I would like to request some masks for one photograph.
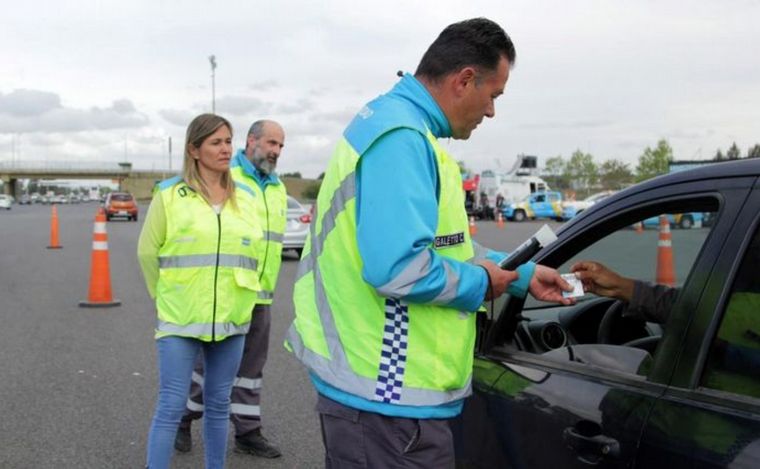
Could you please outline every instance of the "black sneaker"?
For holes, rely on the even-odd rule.
[[[181,452],[186,453],[191,451],[192,446],[191,427],[187,426],[179,425],[175,438],[174,446],[175,450]]]
[[[235,451],[239,453],[244,453],[271,459],[280,457],[282,452],[273,444],[268,441],[261,433],[261,429],[259,428],[243,435],[235,437]]]

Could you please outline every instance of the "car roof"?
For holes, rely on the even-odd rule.
[[[680,171],[659,176],[640,183],[615,193],[597,203],[600,206],[614,203],[616,201],[640,193],[661,187],[706,180],[745,177],[760,177],[760,159],[749,159],[715,162],[717,161],[705,161],[703,166],[688,170]]]

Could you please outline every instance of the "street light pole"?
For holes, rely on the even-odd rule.
[[[211,67],[212,94],[212,113],[215,113],[215,70],[217,65],[216,63],[215,54],[208,57]]]

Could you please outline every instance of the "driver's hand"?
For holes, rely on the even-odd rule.
[[[584,291],[593,293],[597,295],[619,299],[630,303],[633,294],[634,280],[622,276],[611,270],[602,264],[594,261],[580,261],[570,266],[570,271],[574,273],[582,282],[584,287]]]

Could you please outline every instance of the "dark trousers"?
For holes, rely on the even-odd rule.
[[[271,321],[270,305],[256,305],[253,310],[251,326],[245,337],[244,349],[238,373],[234,382],[231,396],[230,419],[234,423],[236,436],[241,436],[261,427],[260,394],[262,385],[263,369],[267,359]],[[187,426],[194,420],[202,417],[204,409],[202,393],[203,377],[203,363],[199,358],[195,365],[187,407],[181,425]]]
[[[319,394],[316,409],[320,416],[323,442],[326,450],[325,467],[329,469],[344,469],[431,468],[442,469],[454,467],[454,457],[453,440],[448,420],[389,417],[370,412],[365,412],[342,405]]]

